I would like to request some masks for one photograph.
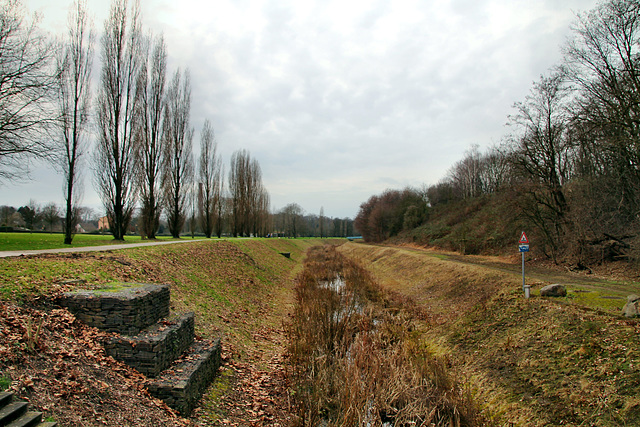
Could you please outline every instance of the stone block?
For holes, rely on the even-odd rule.
[[[566,297],[567,293],[565,286],[558,284],[552,284],[546,286],[541,289],[540,294],[541,296],[556,297]]]
[[[198,399],[215,376],[221,363],[221,350],[220,339],[213,342],[204,340],[194,343],[181,358],[177,360],[157,378],[147,381],[146,386],[150,394],[162,400],[168,405],[180,412],[183,416],[188,416],[197,403]]]
[[[154,377],[167,367],[176,359],[194,342],[194,313],[190,312],[179,316],[172,316],[167,320],[158,322],[134,336],[123,336],[111,338],[103,344],[108,354],[134,368],[149,377]]]
[[[59,302],[77,316],[78,319],[92,326],[111,332],[115,332],[127,335],[135,335],[145,328],[155,323],[160,319],[169,315],[170,299],[170,285],[132,284],[113,284],[103,289],[91,290],[80,290],[64,293]]]

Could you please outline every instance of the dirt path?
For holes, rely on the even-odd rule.
[[[229,378],[231,388],[217,404],[215,410],[218,418],[210,425],[201,419],[196,423],[201,426],[211,425],[220,426],[267,426],[284,427],[292,424],[294,410],[290,398],[288,383],[286,378],[284,357],[285,349],[285,337],[281,328],[264,328],[253,335],[253,339],[257,342],[264,344],[268,342],[271,349],[263,352],[259,351],[252,352],[246,360],[238,360],[229,354],[226,355],[220,376]]]
[[[549,282],[578,287],[590,290],[606,291],[614,294],[625,295],[631,292],[640,293],[640,283],[637,271],[624,264],[592,267],[593,269],[572,271],[568,265],[555,265],[551,261],[527,260],[525,264],[525,274],[527,281],[532,280],[543,282]],[[422,248],[408,247],[403,247],[403,249],[413,252],[417,252],[454,262],[481,266],[489,269],[512,274],[517,277],[522,277],[522,265],[518,257],[509,258],[494,256],[485,256],[463,255],[446,252],[440,252]]]

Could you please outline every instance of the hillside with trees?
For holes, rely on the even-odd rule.
[[[563,61],[535,82],[525,99],[514,104],[514,113],[507,118],[509,131],[500,144],[481,152],[477,146],[471,147],[438,183],[418,190],[388,191],[362,204],[355,222],[366,240],[374,242],[394,237],[426,245],[436,245],[469,253],[513,251],[520,231],[526,229],[533,242],[532,249],[557,262],[566,261],[589,264],[610,260],[638,260],[640,197],[640,62],[638,37],[640,32],[640,3],[630,0],[620,1],[612,0],[601,4],[588,13],[578,14],[572,29],[572,36],[562,48]],[[411,225],[412,212],[424,210],[418,227]],[[400,194],[413,193],[420,196],[410,203]]]

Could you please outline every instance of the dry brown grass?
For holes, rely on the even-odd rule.
[[[520,279],[515,274],[480,265],[465,264],[460,258],[445,259],[432,252],[348,244],[340,248],[341,252],[367,265],[381,285],[414,297],[420,309],[426,310],[428,318],[439,320],[420,338],[432,352],[449,357],[454,369],[465,372],[472,395],[482,406],[484,413],[500,425],[535,426],[563,425],[586,426],[613,426],[640,425],[640,407],[637,396],[640,385],[640,325],[637,321],[621,318],[618,308],[610,310],[608,306],[598,307],[599,300],[584,304],[584,298],[572,296],[562,299],[540,298],[536,293],[527,301],[522,296]],[[638,284],[630,284],[626,289],[633,289]],[[605,292],[607,284],[598,284]],[[622,285],[616,282],[615,291]]]
[[[519,286],[514,282],[513,275],[496,271],[489,271],[477,265],[454,263],[435,253],[424,251],[400,250],[395,248],[357,244],[347,244],[340,247],[340,252],[366,266],[385,287],[410,298],[439,323],[456,321],[457,317],[469,311],[475,306],[484,304],[498,291],[508,286]]]
[[[289,339],[290,376],[294,385],[302,425],[314,426],[322,424],[330,426],[381,425],[388,421],[397,426],[411,425],[460,426],[482,425],[484,421],[475,408],[468,389],[461,387],[449,368],[449,358],[436,355],[418,339],[422,333],[415,331],[420,312],[405,298],[383,291],[360,265],[342,256],[333,248],[312,248],[296,288],[297,300],[296,309],[286,328]],[[336,291],[325,283],[341,276],[345,286]]]

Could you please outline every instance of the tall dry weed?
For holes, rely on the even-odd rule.
[[[449,368],[449,361],[430,353],[414,331],[420,317],[412,304],[391,294],[385,294],[364,268],[339,254],[334,247],[313,248],[309,253],[303,272],[299,275],[296,290],[297,305],[293,314],[285,326],[289,340],[289,373],[299,410],[300,424],[307,426],[475,426],[484,424],[470,396],[458,383]]]

